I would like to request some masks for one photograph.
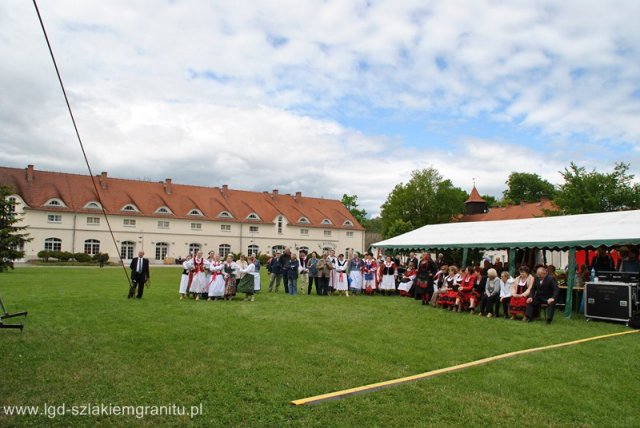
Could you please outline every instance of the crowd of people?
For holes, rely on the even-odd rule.
[[[299,291],[312,294],[313,288],[318,296],[340,295],[345,296],[364,294],[398,295],[415,298],[423,304],[451,311],[469,313],[490,318],[503,316],[508,319],[530,321],[538,317],[542,308],[546,307],[545,321],[551,324],[560,292],[554,265],[536,265],[533,270],[527,264],[519,267],[516,278],[512,277],[499,258],[492,262],[485,258],[482,265],[460,267],[446,262],[442,253],[434,261],[429,253],[423,254],[420,260],[412,251],[405,261],[389,256],[375,257],[369,252],[362,257],[356,253],[335,255],[335,251],[327,251],[320,256],[315,252],[300,251],[298,255],[286,248],[268,259],[266,266],[269,275],[268,292],[279,293],[282,284],[285,294],[296,295]],[[248,257],[240,256],[236,261],[229,255],[223,260],[212,251],[206,259],[201,252],[183,262],[183,272],[180,287],[180,298],[190,295],[197,300],[231,299],[238,293],[243,293],[246,300],[255,300],[255,294],[260,291],[260,261],[253,255]],[[592,260],[591,269],[604,270],[620,269],[606,252],[599,251],[599,255]],[[619,264],[635,270],[638,260],[632,250],[629,255]],[[590,268],[585,265],[579,268],[575,278],[581,277]]]

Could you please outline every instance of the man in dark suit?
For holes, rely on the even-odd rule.
[[[553,276],[548,274],[547,270],[543,267],[539,267],[536,272],[536,276],[531,291],[530,296],[527,300],[527,306],[525,312],[525,321],[530,321],[535,316],[539,314],[542,304],[547,304],[547,313],[546,320],[547,324],[551,324],[555,309],[555,304],[559,294],[559,288],[556,280]]]
[[[137,286],[137,293],[136,298],[142,298],[145,283],[149,280],[150,276],[149,267],[149,260],[144,257],[144,251],[140,251],[137,257],[132,259],[130,266],[131,270],[131,277],[132,285],[129,292],[128,299],[133,297]]]

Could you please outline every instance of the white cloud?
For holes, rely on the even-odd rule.
[[[373,214],[396,183],[408,180],[411,170],[432,165],[458,186],[468,189],[474,176],[482,193],[499,194],[510,171],[533,171],[555,183],[559,180],[558,170],[571,161],[607,169],[613,160],[632,161],[635,172],[640,166],[639,76],[640,4],[635,0],[613,2],[553,1],[524,2],[460,1],[389,1],[373,2],[323,1],[233,2],[179,1],[166,3],[117,1],[62,1],[39,3],[94,170],[107,170],[114,176],[165,178],[171,176],[175,181],[263,190],[278,187],[283,191],[338,198],[344,193],[357,194],[364,207]],[[15,166],[35,163],[38,168],[83,171],[80,154],[32,5],[20,0],[10,0],[0,3],[0,83],[0,164]],[[339,123],[342,116],[371,116],[379,107],[400,120],[430,117],[425,129],[437,128],[438,119],[463,126],[467,119],[481,118],[522,131],[522,138],[479,137],[442,134],[442,140],[415,147],[390,132],[365,132]],[[543,147],[531,146],[531,136],[548,141]]]

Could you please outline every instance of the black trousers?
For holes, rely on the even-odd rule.
[[[495,304],[499,302],[499,294],[493,294],[490,296],[485,295],[487,294],[482,294],[480,298],[479,309],[481,314],[485,315],[488,313],[492,313],[492,315],[498,316],[496,308],[499,308],[499,305]]]
[[[507,318],[509,317],[509,305],[510,297],[505,297],[500,300],[500,301],[496,303],[496,316],[499,316],[499,307],[501,303],[501,305],[504,313],[504,317]]]
[[[329,278],[327,277],[317,277],[316,280],[316,284],[317,294],[320,295],[328,295],[329,293]]]
[[[307,294],[309,295],[311,294],[314,281],[315,279],[316,287],[316,292],[318,292],[318,283],[317,278],[311,275],[309,275],[308,278],[308,287]]]
[[[136,294],[136,298],[142,298],[144,289],[144,284],[146,283],[146,279],[143,274],[139,275],[137,272],[133,272],[131,277],[132,285],[130,289],[128,297],[131,298]],[[135,292],[137,288],[137,294]]]
[[[289,293],[288,278],[288,270],[283,270],[282,273],[282,279],[284,286],[285,294],[287,294]]]
[[[547,322],[551,322],[553,318],[555,310],[555,301],[547,305],[548,297],[540,297],[536,296],[531,303],[527,304],[525,312],[525,316],[530,319],[532,319],[540,315],[541,305],[543,304],[547,304],[546,314],[546,318]]]

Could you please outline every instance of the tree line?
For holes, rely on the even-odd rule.
[[[589,170],[572,162],[560,172],[563,182],[555,186],[535,173],[519,172],[512,172],[505,183],[507,188],[499,199],[490,195],[482,195],[490,207],[497,207],[518,204],[522,202],[537,202],[544,198],[554,201],[555,209],[546,211],[544,215],[569,215],[640,209],[640,183],[634,182],[634,175],[629,172],[630,164],[618,162],[611,172],[600,172],[595,169]],[[420,170],[412,171],[409,182],[396,184],[381,207],[381,215],[375,218],[367,218],[367,212],[359,207],[355,195],[343,195],[342,202],[362,225],[369,231],[381,233],[384,240],[429,224],[448,223],[465,212],[465,202],[469,196],[466,191],[453,185],[452,181],[444,178],[433,166]]]

